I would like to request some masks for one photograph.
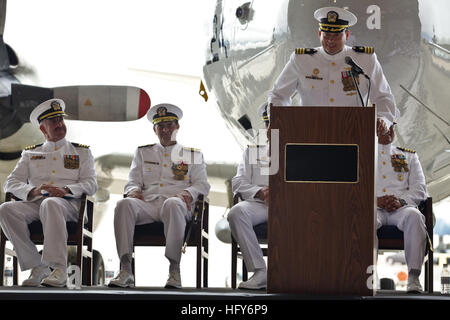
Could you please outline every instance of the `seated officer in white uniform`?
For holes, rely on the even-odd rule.
[[[228,214],[228,219],[231,231],[234,238],[240,246],[246,266],[249,271],[254,273],[249,280],[240,283],[239,289],[262,289],[266,287],[267,278],[266,265],[263,258],[263,254],[252,226],[268,221],[269,180],[269,176],[262,174],[261,168],[269,166],[269,145],[258,145],[256,146],[248,146],[244,152],[242,161],[238,167],[236,176],[232,180],[232,190],[234,194],[240,193],[244,200],[233,206]],[[267,114],[267,102],[259,108],[258,112],[264,121],[267,129],[269,120]]]
[[[9,202],[0,205],[0,224],[2,229],[15,248],[21,270],[32,269],[30,277],[21,284],[24,286],[37,286],[41,284],[46,286],[65,287],[67,277],[67,236],[66,221],[77,221],[80,202],[79,198],[82,194],[93,195],[97,189],[96,176],[93,157],[87,146],[71,143],[65,139],[67,129],[63,119],[65,107],[64,101],[60,99],[49,99],[38,106],[31,112],[30,119],[31,123],[39,128],[46,138],[46,142],[40,145],[28,147],[22,152],[21,158],[5,183],[5,192],[10,192],[23,201]],[[35,220],[40,220],[43,226],[44,242],[42,257],[29,237],[28,224]],[[52,273],[49,267],[53,269]]]
[[[316,48],[298,48],[290,57],[288,62],[279,76],[268,96],[269,106],[288,106],[292,104],[291,97],[296,90],[301,100],[300,105],[305,106],[362,106],[354,81],[350,74],[351,67],[344,61],[347,56],[351,57],[356,64],[371,78],[370,102],[376,105],[378,122],[383,121],[387,129],[399,115],[390,87],[386,79],[372,47],[353,47],[345,46],[350,34],[349,27],[357,23],[357,17],[349,11],[336,7],[325,7],[315,11],[314,16],[319,22],[319,29],[318,34],[321,46]],[[368,80],[362,76],[356,76],[356,77],[365,104],[368,92]]]
[[[114,223],[117,251],[122,266],[119,275],[110,282],[109,286],[128,287],[134,286],[134,279],[131,268],[133,238],[135,225],[145,224],[157,221],[163,221],[166,240],[165,256],[169,261],[169,277],[166,284],[166,288],[181,288],[180,264],[182,247],[186,224],[191,218],[194,208],[194,202],[200,194],[207,195],[210,188],[207,178],[206,169],[202,153],[192,148],[183,148],[176,140],[176,134],[179,128],[178,122],[183,114],[181,109],[174,105],[168,104],[160,104],[152,107],[147,114],[148,120],[153,123],[153,129],[159,139],[160,143],[138,147],[133,160],[129,174],[129,179],[124,191],[127,197],[118,202],[115,211]]]
[[[384,225],[394,225],[398,228],[403,231],[404,235],[405,256],[408,269],[408,275],[407,292],[420,292],[422,289],[419,279],[424,258],[426,243],[427,233],[424,221],[426,219],[417,208],[418,204],[427,197],[426,183],[422,168],[417,155],[415,151],[393,146],[392,143],[394,139],[394,126],[392,125],[387,133],[378,132],[378,167],[376,192],[377,196],[377,229]]]

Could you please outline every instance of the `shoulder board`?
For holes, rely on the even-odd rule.
[[[296,54],[307,54],[312,55],[316,53],[317,51],[316,49],[312,48],[296,48],[295,51]]]
[[[24,150],[32,150],[38,147],[43,145],[44,144],[40,144],[36,145],[31,145],[24,148]]]
[[[89,146],[87,145],[77,143],[73,143],[72,141],[72,144],[74,147],[83,148],[89,149]]]
[[[416,153],[416,151],[411,149],[401,147],[397,147],[398,150],[399,148],[399,150],[411,153]]]
[[[200,152],[200,149],[193,148],[187,147],[183,147],[183,149],[188,151],[195,152]]]
[[[374,53],[374,49],[373,47],[361,46],[353,46],[352,48],[355,52],[362,53],[372,54]]]
[[[137,147],[140,148],[151,147],[155,145],[155,142],[154,144],[151,144],[140,146]]]

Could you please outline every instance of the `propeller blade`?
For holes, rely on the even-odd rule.
[[[68,119],[75,120],[100,121],[130,121],[139,119],[145,116],[150,107],[150,97],[144,90],[136,87],[118,86],[69,86],[67,87],[57,87],[53,89],[55,97],[63,99],[66,104],[66,112],[69,116]]]
[[[15,112],[23,122],[28,122],[30,113],[37,105],[46,100],[53,98],[59,98],[65,101],[68,120],[105,121],[129,121],[136,120],[146,115],[151,103],[149,95],[142,89],[136,87],[122,86],[97,86],[93,85],[79,86],[71,86],[48,88],[18,84],[13,83],[11,86],[11,104]]]

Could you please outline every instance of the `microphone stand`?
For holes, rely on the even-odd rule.
[[[367,104],[365,105],[360,91],[359,86],[356,80],[355,75],[359,74],[358,73],[354,71],[353,67],[350,72],[356,88],[363,107],[368,105]],[[365,73],[361,73],[363,74],[365,78],[369,80],[369,87],[368,92],[367,101],[368,103],[368,99],[370,94],[370,77],[368,77]]]

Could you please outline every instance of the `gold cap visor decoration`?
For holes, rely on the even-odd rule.
[[[355,15],[349,11],[338,7],[325,7],[319,9],[314,12],[314,17],[319,23],[319,27],[322,32],[338,33],[343,31],[347,28],[356,24],[357,20]]]

